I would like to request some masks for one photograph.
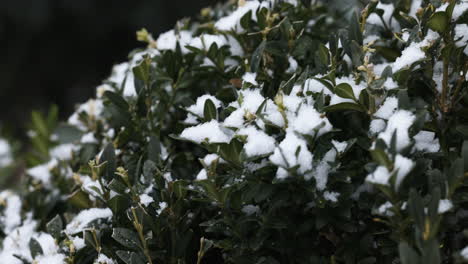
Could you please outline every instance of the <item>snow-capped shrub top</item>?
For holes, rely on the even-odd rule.
[[[3,208],[0,221],[4,235],[0,255],[12,263],[241,263],[445,263],[467,260],[467,239],[461,231],[466,227],[468,152],[467,79],[468,1],[370,1],[364,6],[336,1],[279,0],[257,1],[240,0],[202,10],[198,21],[182,20],[174,28],[156,38],[143,29],[137,33],[138,39],[148,44],[147,49],[131,52],[130,61],[115,66],[110,77],[97,90],[96,97],[79,106],[67,123],[55,125],[53,110],[48,117],[34,114],[32,140],[34,149],[28,156],[27,183],[19,194],[9,191],[0,193]]]

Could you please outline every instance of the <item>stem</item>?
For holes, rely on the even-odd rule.
[[[144,237],[143,231],[143,227],[141,223],[139,223],[134,207],[131,208],[134,219],[133,224],[138,233],[140,240],[143,246],[144,255],[145,255],[148,260],[148,262],[149,264],[153,264],[150,256],[148,247],[146,241]]]
[[[447,59],[444,59],[443,64],[443,76],[442,85],[441,104],[441,108],[444,113],[448,112],[447,104],[446,104],[448,89],[448,63]]]

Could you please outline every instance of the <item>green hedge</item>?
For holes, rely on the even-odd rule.
[[[112,75],[98,88],[96,97],[81,105],[65,124],[58,122],[55,107],[46,115],[34,112],[31,124],[31,151],[14,159],[11,168],[24,161],[28,165],[25,180],[17,190],[0,192],[2,243],[0,258],[3,263],[73,263],[77,264],[92,263],[257,263],[451,263],[468,261],[468,239],[465,235],[468,222],[468,109],[467,80],[468,2],[427,0],[348,1],[292,0],[240,1],[202,10],[197,21],[182,20],[171,30],[156,38],[145,30],[137,32],[137,38],[148,44],[147,49],[131,52],[128,62],[115,66]]]

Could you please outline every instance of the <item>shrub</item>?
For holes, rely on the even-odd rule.
[[[241,1],[204,9],[197,21],[181,20],[174,29],[154,38],[145,30],[138,31],[137,37],[148,44],[148,49],[133,51],[128,62],[115,66],[112,75],[98,88],[96,97],[79,106],[67,123],[56,125],[54,109],[47,117],[36,113],[33,117],[32,150],[27,156],[28,176],[18,192],[2,191],[3,208],[1,217],[3,244],[0,258],[6,263],[311,263],[450,263],[468,261],[468,248],[464,230],[467,226],[468,116],[467,73],[468,3],[464,1],[372,1],[363,6],[353,2],[333,1]]]

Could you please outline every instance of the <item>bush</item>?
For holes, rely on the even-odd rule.
[[[467,72],[468,2],[427,0],[373,1],[364,6],[348,1],[241,1],[202,10],[198,21],[183,20],[172,30],[155,39],[144,29],[137,33],[138,39],[148,43],[148,49],[132,52],[129,62],[115,66],[112,75],[97,90],[97,96],[79,107],[66,123],[57,124],[55,108],[47,116],[35,112],[31,127],[32,149],[26,156],[28,176],[17,192],[3,191],[0,195],[3,207],[1,218],[3,245],[0,255],[3,263],[259,263],[448,263],[468,261],[466,230],[468,221],[468,117]]]

